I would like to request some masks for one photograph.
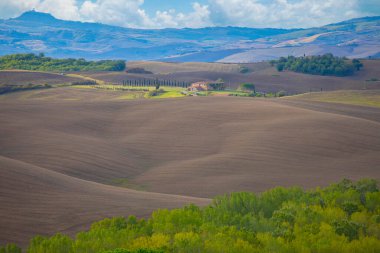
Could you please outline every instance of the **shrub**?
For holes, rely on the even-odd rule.
[[[284,64],[280,63],[277,63],[276,67],[277,71],[282,72],[283,71],[285,67]]]
[[[276,93],[277,98],[278,97],[282,97],[286,96],[286,92],[282,90]]]
[[[164,89],[155,89],[157,90],[152,90],[148,92],[148,96],[151,97],[158,96],[166,91],[162,90]]]
[[[240,85],[240,89],[243,91],[255,92],[256,90],[255,85],[252,83],[244,83]]]
[[[11,243],[9,244],[8,244],[4,247],[0,247],[0,253],[20,253],[22,252],[21,248],[20,248],[16,245],[12,243]]]

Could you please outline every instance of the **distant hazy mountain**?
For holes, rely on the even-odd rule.
[[[167,61],[210,61],[233,62],[251,62],[271,59],[289,55],[314,55],[330,52],[336,55],[361,58],[370,57],[380,57],[380,17],[366,17],[329,25],[317,28],[305,29],[262,29],[231,27],[215,27],[195,29],[134,29],[118,27],[94,23],[87,23],[58,20],[49,14],[31,11],[23,14],[17,18],[5,20],[0,20],[0,54],[5,54],[31,52],[37,53],[44,52],[47,56],[60,57],[82,57],[88,59],[160,60]]]

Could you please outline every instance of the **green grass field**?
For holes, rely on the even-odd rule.
[[[285,98],[288,99],[298,99],[316,101],[321,102],[325,102],[346,104],[363,106],[380,107],[380,90],[349,90],[345,91],[321,92],[316,92],[298,95]]]
[[[104,84],[100,85],[77,85],[72,87],[82,89],[99,89],[113,91],[120,91],[124,93],[118,99],[140,99],[147,98],[145,99],[154,98],[154,99],[161,98],[169,98],[184,97],[185,95],[180,93],[186,89],[179,87],[169,87],[163,86],[159,88],[164,91],[154,96],[149,96],[149,91],[155,90],[155,87],[151,87],[129,86],[115,85],[109,84]]]
[[[160,88],[164,92],[159,93],[155,96],[150,96],[148,91],[154,91],[155,87],[126,86],[119,85],[104,84],[98,85],[76,85],[71,87],[82,89],[99,89],[113,91],[121,91],[124,93],[118,98],[123,99],[149,99],[172,98],[185,97],[186,88],[178,87],[161,86]],[[187,92],[188,95],[211,96],[248,96],[248,93],[243,91],[211,91],[191,92]]]
[[[247,96],[250,94],[248,93],[243,91],[229,90],[219,90],[215,91],[205,91],[197,92],[201,95],[206,96]]]

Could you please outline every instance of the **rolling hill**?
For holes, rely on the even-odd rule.
[[[306,188],[325,185],[343,178],[357,179],[365,177],[379,179],[380,117],[378,108],[358,107],[330,104],[324,107],[312,101],[298,101],[225,97],[191,97],[180,99],[146,100],[116,100],[115,91],[64,88],[16,92],[0,96],[0,141],[1,145],[0,154],[0,243],[15,242],[25,245],[32,235],[60,232],[71,234],[87,228],[94,221],[106,217],[132,214],[146,218],[154,209],[179,207],[187,203],[208,204],[210,197],[232,191],[250,191],[259,192],[275,186],[302,186]]]
[[[367,17],[310,29],[261,29],[237,27],[212,27],[196,29],[165,29],[157,30],[124,28],[94,23],[87,23],[59,20],[49,14],[29,11],[14,19],[0,20],[0,38],[1,54],[32,52],[38,53],[43,52],[50,56],[69,58],[67,57],[94,59],[156,60],[168,61],[237,62],[254,62],[271,59],[289,55],[320,54],[330,52],[336,55],[361,58],[370,57],[379,57],[380,49],[379,41],[380,37],[380,17]]]

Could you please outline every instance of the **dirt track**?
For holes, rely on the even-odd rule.
[[[50,233],[61,231],[72,233],[105,216],[135,214],[141,217],[160,207],[170,208],[193,202],[202,205],[208,203],[208,199],[184,197],[190,196],[207,198],[228,192],[245,190],[258,192],[276,186],[299,185],[305,187],[323,186],[343,178],[355,179],[369,177],[380,179],[380,122],[362,118],[359,111],[350,116],[338,111],[306,109],[294,104],[286,104],[271,100],[233,97],[199,97],[179,99],[114,101],[111,93],[96,90],[105,97],[92,102],[93,91],[81,91],[82,100],[75,101],[59,99],[55,96],[49,97],[50,93],[69,93],[73,89],[56,89],[47,91],[45,100],[41,94],[36,100],[22,92],[0,99],[0,174],[0,243],[7,241],[25,242],[34,234],[43,232]],[[142,192],[106,185],[114,183],[116,179],[126,179],[130,187],[146,190]],[[360,106],[365,114],[368,108]]]

